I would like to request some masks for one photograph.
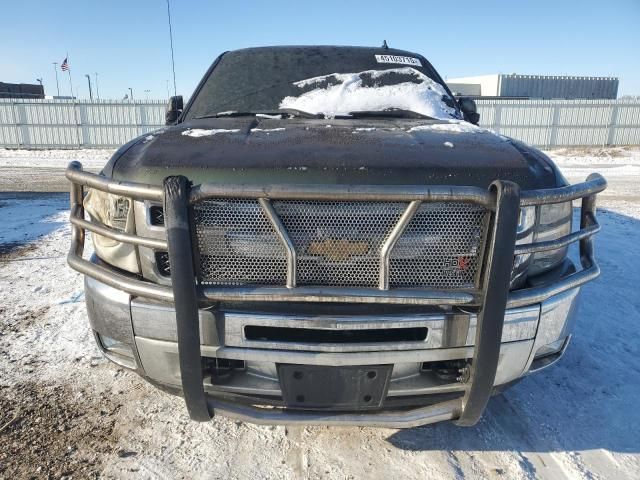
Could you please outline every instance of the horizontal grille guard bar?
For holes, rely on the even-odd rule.
[[[450,186],[436,186],[430,187],[405,185],[393,186],[316,185],[281,186],[229,185],[207,185],[193,186],[189,199],[191,204],[207,198],[219,197],[226,198],[249,198],[315,200],[380,200],[409,202],[415,200],[430,202],[443,201],[467,201],[479,204],[490,210],[495,210],[495,200],[489,191],[478,187]],[[161,187],[139,183],[110,180],[103,176],[83,171],[81,163],[76,161],[70,163],[65,173],[66,178],[72,183],[123,196],[162,203],[163,199],[163,192]],[[559,188],[521,191],[520,206],[531,206],[575,200],[602,192],[607,186],[606,180],[599,174],[593,172],[584,182]]]
[[[465,305],[477,303],[477,296],[470,292],[417,290],[400,289],[382,290],[371,288],[328,287],[299,287],[291,289],[284,287],[204,287],[200,289],[205,299],[216,301],[292,301],[347,303],[407,304],[412,305]]]
[[[163,203],[163,188],[137,183],[113,181],[102,176],[83,171],[80,162],[70,162],[66,174],[72,185],[72,244],[68,262],[75,270],[133,295],[167,301],[173,301],[173,293],[170,286],[159,285],[117,272],[83,259],[84,229],[122,242],[162,249],[167,241],[124,234],[98,222],[85,220],[82,205],[82,186],[110,193]],[[343,301],[376,303],[432,305],[438,301],[442,304],[478,305],[478,296],[468,292],[421,290],[400,291],[359,288],[341,289]],[[206,287],[200,289],[200,301],[243,299],[249,301],[339,301],[339,297],[324,288],[304,287],[290,288]],[[581,259],[584,269],[548,286],[537,287],[510,292],[507,304],[508,308],[539,302],[557,294],[584,284],[599,276],[599,269],[593,257],[592,248],[587,248]],[[439,196],[454,192],[463,193],[466,200],[483,205],[488,200],[495,201],[490,192],[476,187],[444,187],[430,188],[418,187],[410,192],[403,186],[368,189],[360,187],[337,186],[344,196],[353,200],[352,195],[362,195],[365,200],[376,191],[400,200],[404,198],[417,201],[414,193],[430,194],[432,199],[443,200]],[[524,206],[591,198],[606,188],[606,181],[600,174],[591,174],[585,182],[561,188],[521,192],[519,205]],[[595,218],[595,207],[586,209],[583,201],[581,229],[555,240],[515,246],[516,255],[556,249],[580,240],[581,247],[591,247],[591,237],[601,229]],[[254,187],[252,191],[246,190],[245,195],[261,193],[271,199],[284,198],[303,189],[313,198],[320,193],[320,186],[285,187]],[[190,202],[206,194],[226,196],[241,194],[242,185],[233,187],[219,185],[214,188],[192,187]]]
[[[127,243],[135,245],[145,246],[151,248],[165,250],[167,249],[167,243],[165,240],[149,238],[126,233],[116,230],[98,222],[88,221],[80,217],[80,206],[77,205],[71,210],[70,221],[73,224],[100,235],[123,243]]]
[[[390,428],[411,428],[434,423],[440,421],[458,418],[463,408],[461,399],[451,400],[415,409],[386,412],[362,413],[341,413],[302,411],[290,411],[280,408],[272,408],[268,409],[234,403],[220,399],[210,398],[208,402],[211,410],[237,420],[266,425],[309,425],[362,426]]]
[[[304,287],[304,296],[296,289],[269,287],[249,290],[241,287],[224,289],[220,288],[206,288],[200,291],[200,300],[204,302],[209,301],[285,301],[370,303],[374,304],[455,305],[478,306],[477,296],[464,292],[445,292],[415,291],[412,295],[394,294],[395,290],[383,291],[372,289],[342,289],[343,294],[339,296],[327,296],[326,289]],[[83,259],[75,253],[68,255],[68,263],[75,270],[108,285],[135,296],[164,301],[173,301],[173,292],[171,287],[140,280],[128,275],[122,274]],[[580,286],[598,277],[601,269],[595,265],[586,269],[568,276],[549,286],[526,289],[510,292],[507,302],[507,308],[514,308],[540,302],[560,293]],[[379,294],[385,293],[386,297]]]
[[[430,186],[408,185],[395,186],[379,185],[295,185],[224,185],[206,184],[192,187],[189,200],[192,205],[203,200],[213,198],[248,198],[252,199],[261,198],[273,200],[284,200],[288,199],[303,200],[360,201],[379,201],[402,202],[420,201],[427,202],[458,201],[476,203],[490,210],[495,210],[495,196],[491,194],[489,190],[477,187],[461,186]]]
[[[572,243],[588,238],[599,232],[601,228],[597,221],[593,215],[589,215],[589,225],[577,231],[554,240],[516,245],[514,253],[517,255],[527,254],[557,249],[567,246]]]
[[[532,206],[570,201],[600,193],[607,188],[607,182],[599,173],[592,173],[587,178],[585,182],[557,188],[526,191],[521,192],[520,203],[521,206]]]
[[[164,193],[161,187],[139,183],[111,180],[104,176],[82,171],[82,163],[75,161],[69,164],[65,172],[66,178],[73,184],[84,186],[105,192],[141,200],[149,200],[158,202],[162,202]]]

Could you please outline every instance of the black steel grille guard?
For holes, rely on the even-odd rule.
[[[595,260],[592,237],[600,228],[596,220],[595,195],[606,188],[606,181],[600,174],[592,174],[582,183],[559,188],[521,192],[515,183],[497,180],[487,190],[476,187],[446,186],[367,186],[307,185],[303,186],[191,185],[186,177],[167,177],[163,187],[110,180],[102,176],[83,172],[80,162],[71,162],[65,174],[71,182],[71,208],[72,238],[68,261],[72,268],[99,281],[134,295],[175,303],[183,392],[190,415],[194,420],[205,421],[212,417],[216,409],[237,418],[274,423],[370,424],[391,427],[408,427],[445,419],[455,419],[459,425],[473,425],[479,420],[491,394],[496,374],[505,309],[539,302],[559,293],[579,286],[597,277],[601,272]],[[479,308],[476,338],[469,381],[463,398],[405,412],[326,415],[281,410],[267,411],[257,407],[236,405],[225,401],[206,397],[203,389],[199,334],[198,309],[199,302],[223,300],[385,303],[430,305],[473,305]],[[381,261],[380,288],[295,287],[295,249],[286,235],[279,236],[287,252],[287,285],[282,287],[219,287],[198,285],[196,279],[190,210],[194,204],[209,198],[256,198],[267,212],[273,200],[396,201],[408,202],[415,209],[422,202],[462,201],[480,205],[492,212],[479,288],[467,291],[412,289],[390,289],[388,285],[388,263]],[[125,196],[164,204],[167,241],[127,234],[85,219],[83,204],[84,187]],[[172,269],[172,287],[155,284],[129,277],[83,259],[85,229],[119,241],[168,251]],[[539,287],[508,291],[514,255],[555,249],[579,241],[582,270],[567,276],[557,282]],[[521,207],[576,200],[582,199],[579,230],[555,240],[515,246],[516,228]],[[280,221],[275,214],[271,220],[276,224]]]

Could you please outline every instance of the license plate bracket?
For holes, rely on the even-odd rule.
[[[344,367],[284,364],[278,364],[278,373],[284,401],[287,407],[301,409],[326,410],[366,410],[380,408],[387,393],[393,365],[345,366]]]

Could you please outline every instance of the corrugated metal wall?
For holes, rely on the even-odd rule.
[[[138,101],[134,102],[84,101],[18,100],[0,99],[0,148],[102,148],[117,147],[133,138],[163,126],[165,106],[165,101]],[[482,126],[533,145],[541,146],[640,145],[640,100],[477,100]]]
[[[640,101],[636,100],[477,100],[481,126],[492,129],[498,133],[518,139],[530,144],[540,146],[591,146],[614,145],[640,145]]]
[[[587,77],[524,75],[514,74],[512,75],[500,75],[500,87],[497,95],[505,97],[529,97],[533,99],[617,99],[619,80],[614,77]]]

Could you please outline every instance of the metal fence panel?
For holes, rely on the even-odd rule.
[[[155,101],[116,102],[103,100],[87,101],[58,100],[0,99],[0,147],[11,148],[105,148],[116,147],[138,136],[164,126],[165,101]]]
[[[164,126],[165,101],[126,101],[118,102],[103,100],[88,101],[12,99],[0,99],[0,148],[115,148],[135,137]],[[477,100],[482,126],[537,146],[640,145],[640,100],[495,100]]]
[[[530,144],[543,147],[564,146],[640,145],[640,100],[481,100],[477,100],[481,126],[491,129],[501,134],[516,138]]]

